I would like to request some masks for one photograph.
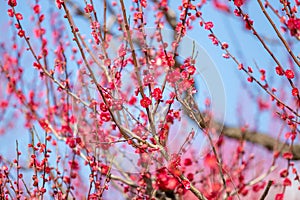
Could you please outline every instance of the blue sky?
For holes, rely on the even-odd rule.
[[[193,30],[188,33],[188,37],[196,41],[199,46],[204,50],[211,59],[219,73],[221,79],[223,83],[220,87],[224,87],[226,100],[225,113],[225,124],[237,125],[241,120],[248,123],[255,122],[255,118],[258,111],[255,105],[246,94],[250,91],[259,96],[266,99],[268,98],[263,91],[254,84],[250,84],[246,81],[246,77],[242,72],[238,71],[237,67],[233,61],[222,57],[223,51],[218,47],[212,45],[211,41],[207,36],[209,32],[200,27],[196,22]],[[229,44],[229,50],[246,66],[254,66],[257,62],[257,65],[268,70],[273,70],[275,64],[254,36],[243,28],[244,24],[239,18],[220,12],[216,12],[211,4],[207,4],[203,9],[203,16],[205,20],[214,22],[214,32],[221,40]],[[269,24],[259,8],[257,2],[253,1],[249,1],[244,12],[249,12],[250,18],[254,20],[254,27],[262,34],[271,39],[275,38],[276,34]],[[5,1],[0,1],[0,25],[2,28],[2,32],[0,36],[0,42],[10,40],[11,29],[6,25],[9,18],[6,13],[8,7]],[[31,28],[29,20],[31,13],[29,10],[29,4],[19,3],[21,5],[16,6],[17,11],[22,13],[24,17],[25,30]],[[267,132],[270,130],[270,116],[266,113],[263,112],[256,125],[258,129]],[[286,52],[282,45],[273,45],[272,49],[275,55],[279,57],[282,63],[287,63],[286,56]],[[10,144],[7,148],[1,147],[0,150],[1,153],[11,153],[11,146],[15,144]],[[2,141],[15,141],[12,137],[13,133],[2,137]],[[79,26],[85,27],[87,25],[80,19],[76,19]],[[175,9],[179,5],[180,1],[174,1],[171,7]],[[42,6],[48,8],[49,1],[45,1]],[[27,146],[27,138],[19,143]],[[149,16],[149,22],[148,26],[151,27],[151,16]],[[300,49],[299,44],[296,48],[296,54]],[[275,81],[275,86],[282,83],[279,81]],[[274,17],[276,24],[278,23],[278,19]],[[20,124],[20,132],[24,130]],[[30,79],[32,74],[28,73],[29,80]],[[245,85],[250,86],[248,89],[245,89]],[[242,107],[243,113],[238,110]],[[89,31],[85,32],[88,36]],[[242,103],[246,102],[246,106]],[[49,21],[44,22],[48,23]]]
[[[216,12],[212,5],[208,3],[203,9],[203,16],[205,20],[214,22],[214,32],[221,40],[227,42],[229,45],[229,50],[246,66],[253,66],[255,62],[261,67],[268,69],[274,65],[269,56],[261,47],[261,46],[256,39],[250,32],[245,30],[243,22],[239,18],[220,12]],[[207,36],[209,33],[199,26],[198,23],[194,23],[194,29],[188,33],[188,37],[196,41],[199,46],[210,56],[219,72],[223,81],[227,100],[226,101],[226,122],[230,124],[234,124],[238,123],[235,119],[236,111],[236,106],[239,104],[241,91],[244,87],[241,82],[241,80],[244,84],[249,85],[245,80],[246,78],[237,68],[232,60],[222,58],[223,53],[220,48],[213,45]],[[274,38],[275,34],[270,25],[266,25],[266,20],[259,8],[257,2],[248,2],[246,12],[250,12],[251,19],[253,19],[255,28],[261,33],[270,38]],[[0,14],[0,25],[11,32],[11,29],[7,27],[6,23],[9,18],[6,13],[7,7],[6,2],[1,1],[1,7],[5,8]],[[31,14],[29,10],[29,4],[16,7],[17,11],[22,13],[25,16],[23,22],[28,29],[29,18]],[[273,48],[275,54],[282,58],[285,56],[285,52],[282,52],[282,45],[279,52],[277,47]],[[2,34],[1,39],[2,41],[9,40],[9,34]],[[180,2],[175,0],[171,7],[175,9]],[[77,23],[80,25],[85,26],[81,19],[77,19]],[[44,2],[48,5],[41,4],[44,8],[48,6],[49,0]],[[257,92],[256,86],[252,87],[249,89]],[[148,26],[151,27],[151,17],[149,17]],[[279,22],[276,18],[275,21]]]

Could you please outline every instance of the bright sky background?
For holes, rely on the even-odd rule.
[[[254,83],[245,91],[245,85],[250,85],[246,80],[246,76],[236,69],[238,68],[232,60],[222,58],[223,53],[219,47],[212,45],[211,41],[207,36],[209,32],[200,27],[196,22],[193,30],[188,33],[188,36],[196,41],[207,53],[210,56],[219,72],[224,84],[226,99],[226,111],[225,124],[238,125],[239,119],[250,124],[255,121],[255,117],[258,112],[257,108],[247,96],[246,93],[250,90],[254,93],[264,98],[268,98],[262,90],[257,88]],[[260,67],[270,70],[274,70],[275,64],[254,36],[243,28],[244,24],[239,18],[225,14],[221,12],[216,12],[214,8],[210,5],[206,5],[202,10],[203,16],[205,20],[214,22],[214,32],[221,40],[229,44],[229,49],[245,66],[249,65],[254,67],[255,62]],[[269,39],[273,39],[276,35],[259,8],[257,1],[249,1],[247,8],[245,12],[250,13],[250,18],[254,20],[254,26],[258,31]],[[11,28],[6,24],[9,18],[6,13],[8,7],[6,1],[1,0],[0,3],[0,25],[1,29],[0,42],[10,40],[11,34]],[[20,4],[16,7],[17,11],[22,13],[24,17],[25,30],[30,28],[29,21],[30,14],[29,10],[30,2],[27,6],[19,0]],[[270,119],[266,113],[262,113],[257,124],[258,129],[265,132],[269,132],[271,126]],[[282,63],[287,62],[285,57],[287,53],[281,44],[272,46],[273,53],[279,57]],[[5,145],[1,142],[0,153],[11,153],[12,148],[15,144],[10,143]],[[1,141],[16,141],[11,139],[12,135],[1,136]],[[172,8],[176,8],[180,1],[172,1]],[[78,26],[85,26],[81,19],[77,20]],[[27,145],[27,135],[25,140],[19,142],[23,145]],[[45,1],[45,7],[48,7],[48,3],[53,1]],[[277,24],[279,19],[273,18]],[[298,44],[296,54],[300,49]],[[151,17],[149,17],[149,24],[151,24]],[[19,132],[24,130],[20,127]],[[88,30],[85,34],[89,34]],[[278,85],[278,80],[275,85]],[[228,1],[223,1],[227,3]]]

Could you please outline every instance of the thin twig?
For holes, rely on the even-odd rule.
[[[261,1],[262,0],[257,0],[263,13],[268,20],[275,31],[277,35],[281,41],[284,45],[286,49],[293,59],[296,64],[297,64],[299,68],[300,66],[300,62],[294,54],[290,47],[289,46],[287,42],[283,37],[279,31],[271,18],[267,12]]]
[[[260,196],[260,200],[264,200],[266,197],[273,183],[273,181],[271,180],[269,180],[267,185],[261,197]]]

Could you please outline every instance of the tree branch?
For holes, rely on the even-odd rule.
[[[239,127],[221,126],[221,124],[217,122],[213,122],[211,124],[214,128],[218,127],[217,131],[221,133],[225,136],[237,140],[244,140],[263,147],[270,151],[274,151],[278,150],[281,154],[286,152],[290,152],[289,144],[282,142],[275,138],[264,133],[259,132],[255,131],[247,131],[242,133],[241,128]],[[176,16],[174,11],[170,8],[168,8],[168,11],[164,13],[166,19],[170,26],[175,30],[177,22],[176,21]],[[196,116],[199,125],[200,124],[199,128],[203,128],[203,123],[205,123],[201,117],[202,115],[198,108],[190,109],[183,105],[185,108],[187,113],[190,114],[192,110],[194,116]],[[292,152],[293,156],[292,160],[300,160],[300,145],[293,145]],[[157,0],[153,0],[154,3],[157,3]],[[191,117],[192,120],[196,120],[194,119]],[[162,10],[164,8],[159,8]],[[190,103],[192,102],[188,102],[188,104]]]
[[[273,137],[268,135],[264,133],[253,131],[247,131],[242,133],[241,129],[236,127],[234,127],[224,126],[222,132],[223,135],[229,138],[230,138],[238,140],[244,140],[263,147],[267,149],[267,150],[274,151],[278,150],[281,154],[286,152],[290,152],[290,149],[289,144],[286,143],[278,140]],[[300,145],[293,145],[292,152],[293,156],[292,160],[300,160]]]

